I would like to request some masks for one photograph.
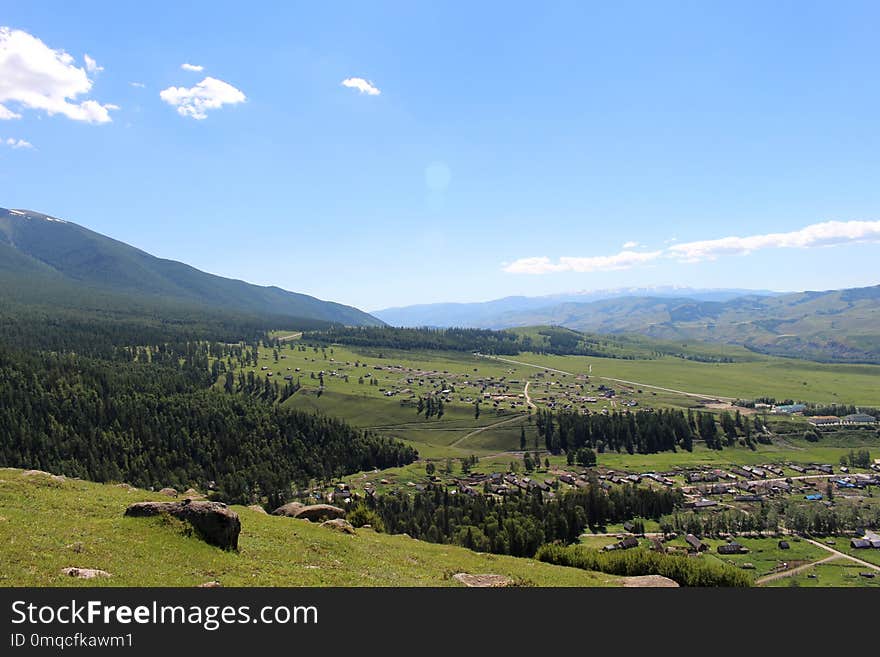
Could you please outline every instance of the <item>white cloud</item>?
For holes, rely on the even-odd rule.
[[[130,86],[138,88],[145,88],[145,84],[141,82],[129,82]]]
[[[8,138],[2,141],[2,143],[11,148],[16,149],[32,149],[33,145],[29,142],[22,139]]]
[[[76,65],[72,56],[62,50],[52,49],[37,38],[25,32],[0,26],[0,119],[11,119],[20,118],[21,114],[9,108],[6,103],[16,103],[19,107],[44,111],[49,115],[62,114],[73,120],[95,123],[111,122],[110,111],[119,107],[89,99],[77,101],[77,98],[90,92],[93,82],[88,76],[86,70]]]
[[[188,63],[181,64],[181,69],[188,71],[195,72],[202,72],[204,69],[204,67],[200,65],[196,65]]]
[[[224,81],[211,77],[207,77],[192,88],[178,87],[169,87],[160,92],[161,99],[170,105],[175,106],[179,115],[199,120],[205,119],[207,110],[219,108],[227,104],[236,104],[246,101],[246,96],[242,91]]]
[[[637,252],[624,250],[617,254],[608,256],[576,257],[561,257],[554,264],[549,257],[538,257],[522,258],[511,263],[504,267],[504,271],[510,273],[540,274],[564,272],[577,272],[582,273],[628,269],[636,265],[645,263],[654,260],[662,255],[662,251],[644,252]]]
[[[626,269],[661,258],[674,259],[680,262],[700,262],[726,255],[745,255],[761,249],[780,248],[813,248],[865,242],[880,242],[880,221],[830,221],[809,225],[799,230],[782,233],[771,233],[740,237],[733,236],[710,240],[675,243],[676,237],[665,241],[669,246],[662,250],[647,252],[637,252],[628,249],[639,245],[629,240],[620,253],[608,256],[574,257],[561,257],[555,262],[546,256],[523,258],[502,266],[503,271],[510,273],[541,274],[561,272],[584,272],[607,271]]]
[[[880,240],[880,221],[830,221],[809,225],[799,230],[782,233],[770,233],[743,237],[731,236],[718,239],[698,241],[676,244],[667,249],[671,256],[687,262],[696,262],[713,259],[725,255],[744,255],[758,250],[772,248],[805,248]]]
[[[622,249],[626,250],[628,249],[632,249],[637,247],[641,245],[638,242],[634,241],[628,241],[623,244]]]
[[[0,120],[8,120],[21,118],[21,114],[16,113],[10,110],[4,106],[0,104]]]
[[[105,67],[98,66],[96,61],[87,54],[84,54],[84,61],[86,66],[86,70],[91,73],[95,73],[103,71]]]
[[[356,77],[344,79],[340,85],[350,88],[356,89],[363,94],[365,93],[369,95],[380,95],[381,91],[369,81],[365,79]]]

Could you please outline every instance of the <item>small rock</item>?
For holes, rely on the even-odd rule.
[[[452,576],[456,580],[468,587],[488,587],[490,588],[510,586],[514,582],[510,578],[502,575],[494,574],[478,574],[458,573]]]
[[[262,506],[254,504],[256,505],[251,505],[247,508],[257,513],[268,515],[266,510],[262,507]]]
[[[69,576],[84,579],[90,579],[98,577],[111,577],[111,574],[105,571],[98,569],[72,567],[62,568],[62,573]]]
[[[756,568],[755,565],[750,562],[746,562],[741,565],[742,570],[743,569],[749,570],[753,570]]]
[[[178,497],[178,492],[175,488],[168,487],[162,488],[158,493],[164,495],[171,497]]]
[[[199,588],[218,588],[223,586],[219,581],[214,580],[214,581],[205,582],[197,586]]]
[[[345,514],[344,510],[338,507],[326,504],[319,504],[307,506],[295,502],[283,506],[273,512],[273,515],[280,515],[313,521],[317,521],[330,519],[343,518]]]
[[[355,528],[346,520],[337,518],[320,523],[322,527],[326,527],[343,533],[352,535],[356,534]]]

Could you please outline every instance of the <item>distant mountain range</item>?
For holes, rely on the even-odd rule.
[[[603,299],[583,301],[572,300],[572,296],[527,298],[512,297],[482,304],[441,304],[377,311],[374,315],[393,325],[460,325],[495,329],[540,325],[554,325],[592,333],[634,333],[665,340],[714,342],[743,345],[758,352],[819,360],[858,362],[880,362],[880,285],[866,288],[783,294],[737,290],[698,290],[676,289],[646,290],[646,295],[634,290],[595,293],[610,295]],[[438,321],[447,312],[448,321]]]
[[[15,300],[21,303],[24,290],[33,302],[61,303],[75,295],[79,303],[97,303],[90,300],[103,296],[114,299],[127,298],[142,306],[151,302],[259,315],[283,316],[358,326],[383,325],[380,320],[356,308],[273,287],[260,286],[207,273],[180,262],[162,259],[73,223],[29,210],[12,210],[0,208],[0,299],[18,296]]]
[[[534,297],[512,296],[484,302],[424,304],[390,308],[374,311],[373,315],[393,326],[418,327],[440,327],[497,328],[523,325],[516,320],[510,321],[505,318],[532,311],[542,311],[565,304],[584,304],[602,300],[629,297],[685,298],[696,301],[726,301],[746,295],[770,296],[782,293],[764,290],[730,289],[700,289],[672,286],[630,287],[566,293]]]

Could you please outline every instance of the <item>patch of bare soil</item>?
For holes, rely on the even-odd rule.
[[[510,578],[502,575],[492,574],[479,574],[457,573],[452,577],[468,587],[503,587],[510,586],[513,582]]]
[[[641,576],[626,577],[622,578],[624,587],[662,587],[664,588],[679,587],[678,583],[671,579],[658,575],[647,575]]]

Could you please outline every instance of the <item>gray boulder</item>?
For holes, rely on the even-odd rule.
[[[345,511],[338,507],[326,504],[320,504],[305,506],[295,502],[283,506],[275,510],[272,514],[314,521],[320,521],[341,518],[345,517]]]
[[[167,514],[189,523],[194,528],[201,538],[208,543],[224,549],[237,550],[241,524],[238,515],[223,503],[206,501],[193,501],[188,499],[180,502],[143,502],[130,505],[125,512],[126,517],[146,517]]]

